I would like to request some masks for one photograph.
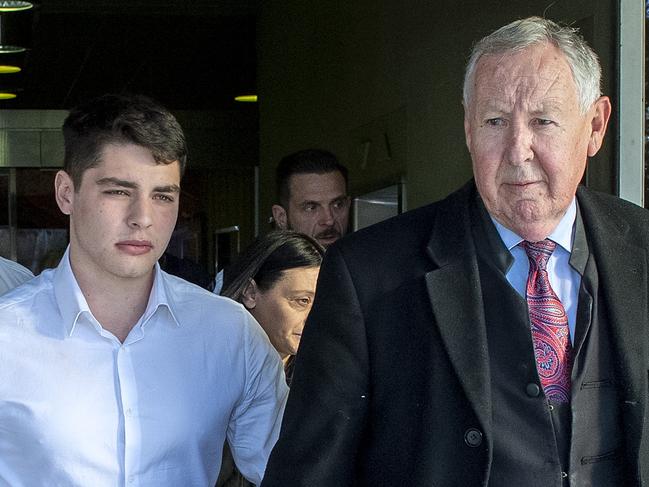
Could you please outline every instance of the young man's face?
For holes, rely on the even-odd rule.
[[[133,144],[116,145],[110,144],[104,147],[99,166],[85,170],[79,187],[75,189],[69,174],[59,170],[55,181],[57,202],[62,212],[70,216],[70,257],[73,270],[78,280],[82,274],[86,282],[116,282],[133,279],[150,280],[156,262],[167,246],[177,219],[180,184],[180,170],[178,161],[168,164],[157,164],[149,149]]]
[[[288,205],[286,209],[279,205],[273,205],[273,216],[279,227],[300,232],[315,238],[325,248],[346,234],[349,220],[350,200],[346,193],[346,187],[343,175],[338,171],[328,173],[322,174],[308,173],[291,175],[289,182],[290,196]]]

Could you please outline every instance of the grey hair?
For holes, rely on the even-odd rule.
[[[565,56],[572,73],[576,88],[582,114],[584,114],[601,95],[601,68],[598,57],[575,28],[560,25],[550,20],[537,17],[530,17],[512,22],[500,28],[482,39],[475,44],[465,70],[463,93],[463,102],[466,109],[473,94],[473,84],[477,65],[482,56],[512,53],[518,52],[536,44],[550,43],[557,47]]]

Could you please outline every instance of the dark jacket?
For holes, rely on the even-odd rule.
[[[443,201],[407,213],[344,238],[328,250],[320,274],[315,302],[302,338],[280,438],[271,456],[262,487],[422,486],[487,486],[493,445],[489,360],[476,253],[470,226],[469,205],[475,204],[475,187],[472,182]],[[649,326],[647,303],[647,250],[649,246],[649,212],[614,197],[597,194],[580,187],[578,198],[589,246],[596,257],[604,301],[613,326],[613,349],[624,393],[622,409],[626,459],[636,480],[630,485],[649,485],[649,424],[647,417]]]

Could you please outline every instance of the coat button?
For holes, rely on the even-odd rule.
[[[470,447],[477,447],[481,445],[482,441],[482,434],[480,430],[474,428],[470,428],[465,432],[464,439],[465,443]]]
[[[529,397],[538,397],[540,393],[540,388],[538,384],[534,383],[528,383],[526,387],[526,392]]]

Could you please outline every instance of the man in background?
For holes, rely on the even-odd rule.
[[[611,111],[610,100],[600,92],[601,69],[596,55],[575,30],[534,16],[508,24],[476,43],[467,66],[464,86],[465,138],[472,159],[474,179],[445,199],[355,233],[330,247],[320,271],[316,298],[302,338],[280,437],[269,462],[263,487],[439,486],[528,487],[639,487],[649,480],[649,299],[648,287],[649,212],[628,202],[579,186],[589,158],[600,150]]]
[[[325,249],[348,232],[351,200],[347,193],[348,171],[331,152],[317,149],[307,149],[290,154],[281,160],[276,170],[276,181],[279,203],[272,206],[273,220],[278,228],[292,230],[305,234],[317,240]],[[223,283],[223,269],[217,273],[212,292],[219,294]]]
[[[64,167],[55,177],[55,197],[60,210],[69,217],[70,244],[57,268],[49,270],[0,298],[0,484],[21,487],[48,485],[107,487],[137,485],[213,487],[219,471],[223,446],[227,437],[236,464],[245,477],[259,485],[270,449],[276,438],[287,389],[280,359],[261,328],[243,307],[162,271],[157,261],[166,248],[177,220],[180,183],[187,157],[185,137],[176,119],[164,108],[146,97],[105,95],[72,110],[64,123],[65,154]]]
[[[273,218],[279,228],[294,230],[312,237],[326,248],[347,233],[349,224],[350,198],[347,193],[348,171],[332,153],[323,150],[307,149],[288,155],[281,160],[276,171],[276,180],[279,203],[272,206]]]

